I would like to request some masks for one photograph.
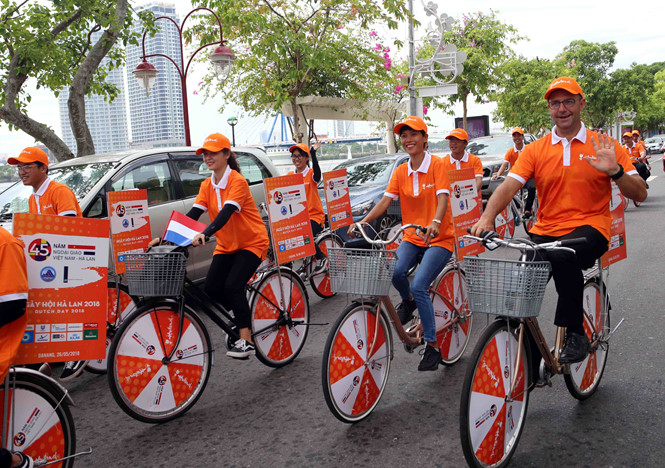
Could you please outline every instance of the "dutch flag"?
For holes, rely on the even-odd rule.
[[[181,213],[174,211],[171,216],[167,225],[163,238],[163,240],[168,241],[180,246],[187,246],[191,244],[193,237],[197,234],[202,232],[207,226],[206,224],[196,221]]]

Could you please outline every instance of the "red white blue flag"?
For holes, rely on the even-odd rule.
[[[187,246],[191,244],[194,236],[197,234],[202,232],[207,226],[206,224],[196,221],[181,213],[174,211],[171,216],[166,228],[163,238],[164,241],[169,241],[180,246]]]

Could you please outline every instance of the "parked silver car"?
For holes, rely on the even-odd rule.
[[[645,147],[648,155],[660,153],[662,148],[665,144],[665,134],[658,134],[660,135],[655,135],[644,140]]]
[[[108,217],[106,193],[113,191],[143,189],[147,191],[152,237],[161,236],[173,210],[185,213],[191,208],[203,180],[211,175],[201,156],[195,155],[195,147],[171,147],[145,150],[132,150],[82,157],[51,165],[49,169],[49,177],[70,187],[76,195],[84,216],[92,218],[104,218]],[[248,180],[251,192],[257,205],[265,201],[263,179],[279,175],[278,170],[262,150],[248,147],[233,148],[238,160],[242,175]],[[33,188],[25,186],[19,181],[0,193],[0,222],[10,230],[13,213],[28,211],[28,199]],[[193,279],[204,278],[214,250],[214,242],[210,242],[205,247],[192,249],[188,270]]]

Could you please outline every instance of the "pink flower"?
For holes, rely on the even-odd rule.
[[[377,37],[378,33],[377,35],[376,31],[372,30],[369,34],[370,37]]]
[[[386,70],[390,70],[391,66],[391,63],[390,62],[386,62],[385,64],[384,62],[384,67]]]
[[[382,50],[387,53],[390,52],[390,48],[388,47],[386,47]]]
[[[428,111],[428,107],[424,105],[423,106],[423,115],[427,115]]]
[[[395,88],[394,94],[398,94],[405,88],[404,85],[396,85]]]
[[[396,75],[397,76],[395,77],[399,79],[404,78],[404,74],[400,73]]]
[[[383,48],[381,44],[377,43],[374,48],[376,50],[382,50]]]
[[[346,66],[342,66],[342,70],[345,71],[349,70],[348,69],[348,67]]]
[[[343,24],[339,24],[337,27],[338,31],[339,30],[344,28],[344,25]]]

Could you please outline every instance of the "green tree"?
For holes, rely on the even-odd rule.
[[[530,133],[541,134],[552,125],[551,117],[543,97],[552,79],[561,74],[564,68],[561,62],[537,58],[530,60],[520,56],[505,63],[501,68],[499,88],[491,97],[497,102],[497,108],[493,115],[502,121],[506,127],[520,126]]]
[[[63,87],[69,87],[68,106],[72,130],[77,143],[77,154],[81,156],[94,153],[94,146],[85,118],[84,95],[94,93],[106,96],[111,101],[120,91],[103,81],[110,68],[99,67],[102,60],[108,54],[110,67],[116,67],[123,63],[123,50],[112,47],[117,41],[139,43],[129,31],[133,16],[129,13],[129,0],[60,0],[51,2],[0,0],[0,86],[3,91],[0,95],[0,118],[9,124],[10,129],[20,129],[42,142],[50,149],[58,160],[65,160],[74,157],[71,151],[52,129],[28,116],[25,108],[31,97],[24,87],[28,79],[36,80],[37,87],[51,90],[56,96]],[[96,42],[92,42],[91,35],[97,32],[102,33]],[[150,14],[143,17],[149,22]]]
[[[576,78],[584,93],[586,104],[582,114],[583,120],[593,128],[602,128],[612,123],[618,109],[615,95],[616,91],[609,78],[609,72],[613,64],[618,50],[614,42],[602,43],[593,43],[582,40],[576,40],[567,45],[558,58],[566,64],[567,70],[566,75]]]
[[[467,107],[468,97],[473,95],[477,103],[486,102],[489,98],[492,92],[496,90],[496,83],[501,81],[502,65],[515,55],[510,46],[525,38],[519,35],[516,28],[509,24],[505,24],[498,19],[495,11],[491,10],[488,15],[480,12],[462,16],[462,20],[456,21],[452,29],[444,34],[447,43],[456,45],[458,50],[464,50],[467,55],[463,73],[456,78],[458,93],[449,97],[450,103],[461,102],[463,107],[463,125],[466,130]]]
[[[301,129],[302,114],[297,107],[296,101],[299,96],[310,95],[364,99],[370,94],[370,90],[389,76],[389,67],[366,32],[372,23],[380,22],[393,30],[408,14],[403,0],[382,0],[378,2],[371,0],[199,0],[192,2],[197,6],[206,6],[218,13],[225,28],[225,37],[230,39],[237,57],[233,72],[226,83],[213,87],[211,78],[207,78],[209,93],[224,92],[229,100],[239,105],[251,115],[258,115],[270,109],[278,112],[284,103],[290,103],[296,129]],[[202,25],[191,32],[202,42],[215,37],[214,27]],[[301,141],[307,136],[295,129],[294,139]]]
[[[635,120],[636,126],[640,128],[647,128],[662,134],[665,130],[665,68],[654,75],[654,91],[640,101],[636,109],[637,114]]]

